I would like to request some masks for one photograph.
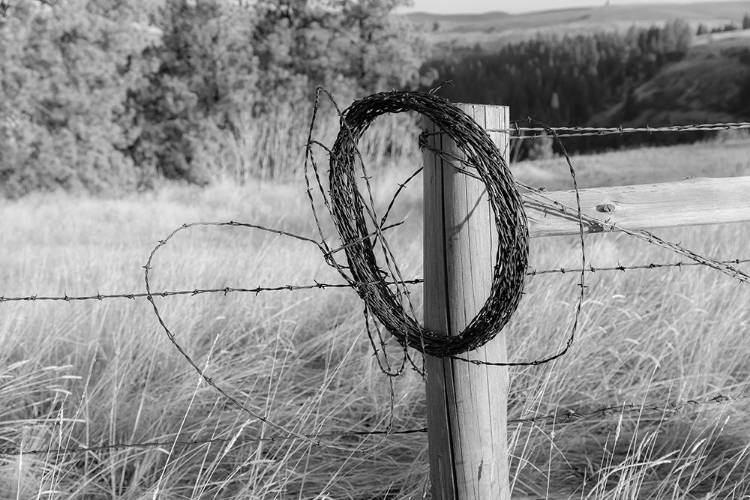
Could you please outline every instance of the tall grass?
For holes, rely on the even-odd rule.
[[[241,122],[231,131],[213,130],[213,147],[206,147],[200,159],[214,180],[226,180],[242,185],[255,179],[288,181],[299,176],[303,165],[311,124],[314,125],[312,138],[324,144],[332,145],[340,128],[339,112],[345,108],[344,103],[338,103],[339,111],[323,95],[313,124],[312,110],[306,108],[303,114],[292,108],[281,108],[278,113],[263,120]],[[360,151],[365,158],[380,166],[396,166],[420,161],[417,143],[417,119],[414,115],[398,114],[379,117],[360,143]]]
[[[319,498],[420,498],[430,493],[425,434],[323,437],[323,447],[303,440],[264,440],[280,432],[232,406],[189,367],[165,336],[145,299],[119,299],[83,302],[7,302],[0,304],[0,450],[43,450],[34,455],[0,456],[0,499],[51,498]],[[750,361],[748,288],[707,268],[590,274],[577,342],[567,356],[547,365],[511,370],[510,419],[557,414],[555,423],[511,424],[511,479],[515,498],[740,498],[750,493],[749,401],[689,406],[677,412],[623,411],[583,420],[569,417],[630,402],[645,407],[743,394],[747,390]],[[361,303],[350,289],[155,298],[167,324],[204,373],[258,415],[299,434],[330,434],[384,429],[391,419],[395,430],[425,427],[424,382],[413,370],[393,380],[393,408],[389,379],[380,372],[366,336]],[[252,181],[241,187],[228,182],[205,189],[169,187],[154,194],[111,200],[42,195],[0,204],[4,222],[0,266],[3,295],[81,295],[143,291],[143,266],[154,244],[186,221],[237,219],[314,236],[302,182],[283,184]],[[314,246],[247,229],[206,227],[181,232],[158,252],[153,262],[152,287],[157,290],[268,286],[337,281]],[[530,277],[521,307],[506,331],[513,361],[534,359],[557,349],[569,332],[577,287],[572,274]],[[750,239],[746,224],[660,230],[661,235],[707,255],[722,258],[746,257]],[[407,220],[391,237],[406,277],[422,275],[420,188],[417,180],[396,208],[395,218]],[[594,267],[673,260],[666,251],[610,233],[587,238],[588,259]],[[533,240],[531,264],[536,269],[577,265],[578,253],[574,237]],[[405,173],[391,170],[374,179],[382,206]],[[696,151],[669,147],[661,161],[685,168]],[[150,447],[96,448],[114,443],[145,443]],[[56,451],[70,446],[95,448],[79,454]],[[414,286],[415,306],[421,309],[421,288]],[[542,168],[564,170],[565,166],[544,163]]]

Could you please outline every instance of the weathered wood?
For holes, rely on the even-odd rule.
[[[583,189],[579,190],[582,212],[591,217],[628,229],[649,229],[666,227],[750,221],[750,177],[733,177],[729,178],[696,178],[682,181],[653,184]],[[524,202],[529,222],[529,233],[533,237],[579,234],[578,222],[575,216],[575,191],[544,192],[544,196],[574,209],[566,215],[558,211],[540,210],[539,203],[543,199],[534,194],[524,194]],[[584,224],[585,231],[591,233],[609,230],[595,224]]]
[[[428,440],[433,499],[486,499],[505,500],[510,499],[507,448],[507,397],[509,381],[507,369],[426,356]],[[424,177],[424,261],[425,327],[451,335],[459,333],[477,313],[489,295],[497,241],[491,211],[481,182],[460,173],[426,150]],[[483,128],[502,129],[508,128],[508,108],[497,106],[459,105]],[[500,362],[507,360],[505,337],[501,334],[483,347],[466,354],[466,358]],[[431,146],[451,155],[461,155],[454,143],[443,134],[430,134]],[[492,138],[506,158],[508,149],[507,134],[491,133]],[[432,123],[425,119],[425,126],[429,132],[437,131]]]

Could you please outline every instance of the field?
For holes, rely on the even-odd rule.
[[[155,297],[163,318],[178,342],[212,380],[257,415],[300,435],[322,434],[320,445],[303,439],[278,439],[284,432],[240,410],[208,385],[174,348],[144,297],[77,301],[0,302],[0,499],[57,498],[95,499],[206,498],[400,499],[429,497],[426,433],[363,435],[350,432],[384,430],[391,420],[395,431],[425,428],[424,382],[413,369],[389,383],[372,354],[358,297],[347,288]],[[511,370],[510,420],[556,415],[533,423],[516,422],[509,425],[513,498],[734,498],[750,495],[750,399],[746,399],[750,377],[749,288],[708,268],[674,268],[590,273],[576,344],[566,356],[550,364]],[[156,244],[181,224],[196,221],[242,221],[316,237],[302,180],[288,184],[215,185],[204,190],[169,185],[156,192],[113,200],[48,194],[1,202],[0,279],[3,297],[143,293],[143,267]],[[240,227],[198,227],[180,232],[155,254],[150,279],[154,291],[341,283],[314,245]],[[694,175],[715,176],[750,175],[750,140],[741,138],[724,142],[635,150],[573,159],[583,186],[674,180]],[[506,331],[511,361],[530,360],[556,350],[570,331],[578,277],[567,273],[529,277],[522,305]],[[671,229],[657,234],[708,256],[724,259],[749,258],[750,233],[746,224]],[[404,220],[391,239],[405,278],[422,276],[420,179],[397,203],[395,220]],[[595,267],[678,261],[679,257],[621,234],[587,237],[587,261]],[[532,240],[531,267],[538,270],[576,266],[581,258],[575,237]],[[520,180],[552,189],[569,187],[564,161],[559,159],[514,166]],[[384,171],[374,179],[381,208],[409,168]],[[413,287],[417,315],[421,306],[421,287]],[[6,455],[18,449],[35,454]]]

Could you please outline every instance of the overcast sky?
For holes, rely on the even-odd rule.
[[[406,11],[421,11],[435,13],[480,13],[492,11],[502,11],[512,13],[517,13],[544,10],[569,8],[585,6],[600,6],[605,4],[605,0],[531,0],[525,1],[511,0],[413,0],[414,7]],[[656,1],[640,0],[610,0],[610,5],[669,3],[691,3],[698,0],[660,0]],[[703,2],[714,2],[727,0],[699,0]]]

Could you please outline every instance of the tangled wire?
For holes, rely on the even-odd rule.
[[[529,366],[547,363],[566,354],[573,343],[584,298],[586,262],[584,243],[584,224],[601,226],[600,230],[619,231],[682,255],[699,264],[714,268],[741,282],[750,282],[750,275],[726,262],[704,257],[677,244],[662,239],[644,230],[622,228],[612,223],[582,213],[574,168],[559,137],[550,127],[543,127],[557,142],[567,162],[576,194],[576,207],[568,207],[551,198],[542,190],[514,182],[504,160],[485,132],[471,119],[448,101],[431,94],[411,92],[391,92],[372,95],[356,102],[342,113],[336,108],[340,118],[340,131],[332,149],[312,139],[320,92],[327,94],[335,107],[335,100],[320,88],[314,106],[308,139],[305,166],[305,180],[314,218],[321,236],[319,240],[276,229],[232,221],[183,224],[153,248],[145,267],[146,295],[163,330],[180,353],[208,384],[250,416],[285,433],[285,437],[305,440],[320,446],[341,447],[272,422],[268,417],[248,407],[209,377],[178,341],[162,317],[154,297],[159,294],[152,292],[149,277],[155,255],[178,233],[200,225],[242,227],[292,238],[314,245],[364,301],[366,324],[372,345],[379,362],[378,349],[370,331],[369,316],[374,315],[386,330],[398,340],[405,352],[400,368],[392,371],[383,350],[386,366],[381,363],[381,370],[390,377],[399,375],[408,361],[421,373],[406,350],[410,347],[429,355],[495,366]],[[449,336],[427,330],[419,325],[409,299],[408,281],[403,278],[385,236],[387,215],[400,191],[421,169],[414,173],[397,191],[381,220],[376,215],[367,171],[357,148],[357,143],[374,119],[383,114],[415,111],[431,119],[441,132],[453,140],[466,158],[450,158],[448,162],[463,173],[484,181],[493,213],[499,241],[490,295],[478,314],[459,335]],[[581,248],[580,287],[570,333],[563,347],[553,354],[529,361],[513,362],[494,362],[465,359],[457,355],[481,346],[496,336],[507,323],[519,303],[527,267],[528,235],[525,215],[516,185],[520,186],[544,212],[578,220]],[[322,196],[342,240],[342,245],[332,248],[328,245],[315,209],[314,192]],[[326,195],[312,151],[314,145],[324,148],[330,155],[330,200]],[[367,187],[368,200],[359,192],[355,167],[358,160],[361,165],[362,179]],[[347,264],[335,261],[334,254],[342,249],[346,255]],[[381,268],[375,254],[376,249],[382,251],[385,261]],[[391,417],[395,399],[391,377]],[[314,177],[318,189],[313,189],[309,173]],[[296,289],[290,286],[262,290]],[[258,293],[260,288],[242,290]],[[238,289],[222,288],[223,293]],[[385,433],[390,433],[392,420]],[[381,348],[386,345],[381,336]],[[531,124],[543,125],[530,119]],[[197,290],[193,294],[206,292]]]
[[[484,345],[500,332],[517,308],[522,294],[528,259],[528,235],[527,222],[521,199],[507,164],[498,149],[481,127],[462,111],[448,101],[433,94],[395,91],[371,95],[355,102],[342,114],[339,134],[330,153],[330,211],[347,257],[348,271],[338,265],[339,272],[352,285],[368,309],[401,344],[437,357],[454,356]],[[358,188],[354,165],[359,158],[357,143],[372,122],[381,114],[415,111],[431,120],[440,130],[454,141],[466,157],[465,164],[474,168],[485,185],[493,212],[499,241],[490,294],[480,311],[460,334],[453,336],[426,330],[404,309],[400,296],[388,287],[374,252],[374,244],[381,244],[387,256],[387,244],[381,234],[382,228]],[[365,210],[376,228],[374,238],[365,216]]]

